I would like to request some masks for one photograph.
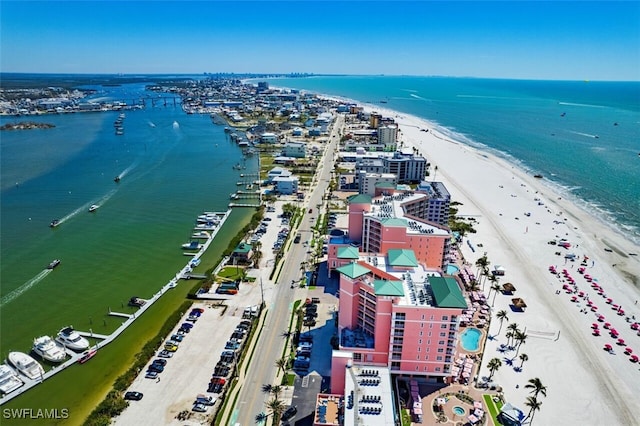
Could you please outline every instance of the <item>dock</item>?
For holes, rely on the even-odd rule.
[[[186,274],[191,274],[193,268],[192,264],[193,260],[189,260],[189,262],[157,292],[151,298],[146,299],[146,303],[133,313],[129,314],[113,312],[109,309],[108,315],[127,318],[112,334],[104,335],[91,332],[77,332],[83,336],[102,340],[87,351],[80,353],[68,351],[69,359],[63,363],[53,367],[48,371],[38,380],[32,380],[21,374],[19,375],[20,379],[24,382],[23,386],[8,394],[4,395],[0,400],[1,405],[26,392],[61,371],[74,364],[79,362],[85,355],[89,351],[95,350],[98,357],[99,349],[112,342],[130,326],[138,318],[168,291],[176,287],[179,280]],[[231,214],[230,209],[223,213],[218,213],[221,219],[215,230],[211,236],[193,256],[199,258],[211,244],[218,232]],[[86,357],[86,362],[91,362]]]
[[[242,203],[229,203],[228,207],[230,208],[237,207],[241,207],[258,208],[262,206],[260,204]]]

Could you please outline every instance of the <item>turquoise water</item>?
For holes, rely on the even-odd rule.
[[[466,411],[463,407],[458,406],[454,406],[452,409],[453,413],[460,416],[465,415]]]
[[[352,99],[424,118],[438,124],[443,132],[464,142],[507,158],[531,173],[540,173],[566,197],[572,199],[635,242],[640,242],[640,82],[540,81],[429,77],[353,76],[349,77],[323,77],[269,80],[273,86],[297,88]]]
[[[186,115],[178,105],[126,111],[124,135],[116,137],[113,124],[118,112],[84,113],[31,117],[27,120],[56,124],[54,129],[1,132],[1,234],[0,361],[12,350],[29,351],[33,338],[44,334],[53,335],[62,327],[71,324],[80,329],[108,333],[122,321],[106,315],[109,308],[122,312],[131,296],[150,297],[189,261],[179,246],[189,240],[196,217],[204,211],[226,211],[230,193],[236,190],[240,174],[257,168],[257,159],[246,160],[246,171],[231,168],[242,159],[241,151],[207,115]],[[109,88],[98,96],[115,98],[142,96],[144,86],[140,84]],[[222,232],[226,239],[244,224],[253,211],[241,209],[233,213],[225,226],[234,232]],[[43,271],[52,259],[61,259],[61,264],[54,271]],[[61,225],[52,229],[48,225],[52,219],[60,219]],[[101,207],[92,214],[86,211],[92,203]],[[1,117],[0,122],[16,121],[15,117]],[[123,176],[118,184],[113,180],[116,175]],[[226,240],[216,243],[226,249]],[[201,265],[201,271],[212,265]]]
[[[475,328],[467,328],[460,336],[460,340],[462,348],[467,351],[473,352],[479,350],[479,344],[482,333],[481,331]]]
[[[446,267],[446,274],[449,275],[453,275],[459,271],[459,268],[454,264],[448,264]]]

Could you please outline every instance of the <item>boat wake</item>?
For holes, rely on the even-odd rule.
[[[606,108],[606,107],[601,105],[583,104],[578,103],[562,102],[558,102],[559,105],[576,106],[582,107],[599,108]]]
[[[586,137],[593,138],[598,138],[598,136],[596,135],[585,133],[574,131],[569,131],[570,133]]]
[[[413,93],[410,93],[409,96],[416,99],[427,101],[428,100],[420,96]]]
[[[153,128],[157,126],[152,122],[150,121],[149,120],[148,125]]]
[[[119,180],[123,178],[130,172],[138,165],[138,161],[137,161],[133,163],[119,174],[118,176],[117,174],[117,178],[119,178]]]
[[[0,300],[0,307],[2,307],[8,303],[12,301],[18,297],[45,278],[45,277],[54,270],[51,269],[45,269],[28,281],[16,289],[3,296]]]

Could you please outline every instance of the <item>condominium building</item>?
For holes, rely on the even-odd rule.
[[[394,190],[396,182],[396,175],[388,173],[369,173],[361,171],[357,176],[359,191],[360,194],[367,194],[373,196],[380,188],[384,188]]]
[[[374,366],[386,366],[395,374],[429,377],[441,382],[449,380],[455,359],[460,315],[468,307],[459,283],[454,278],[441,276],[438,272],[426,269],[419,264],[412,250],[404,249],[390,249],[384,255],[362,255],[339,268],[340,282],[338,325],[339,337],[339,352],[352,352],[353,362]],[[345,386],[346,379],[344,368],[343,356],[335,352],[332,361],[332,393],[339,393]]]
[[[427,161],[424,157],[411,154],[405,154],[401,152],[395,152],[392,158],[384,158],[383,161],[385,168],[385,173],[392,173],[397,175],[398,182],[419,182],[423,180],[426,174],[427,166]]]

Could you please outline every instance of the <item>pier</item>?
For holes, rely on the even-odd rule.
[[[69,350],[66,351],[70,358],[62,363],[53,367],[37,380],[32,380],[23,375],[18,372],[18,377],[24,382],[23,386],[8,394],[3,396],[0,400],[0,406],[25,392],[61,371],[76,363],[81,363],[90,359],[89,356],[90,351],[95,351],[96,355],[99,353],[99,349],[105,346],[113,341],[129,327],[138,318],[169,290],[175,288],[179,279],[183,279],[183,277],[190,274],[195,278],[194,274],[191,274],[193,267],[192,264],[193,260],[190,260],[179,272],[156,293],[151,298],[147,299],[145,304],[132,314],[128,314],[113,312],[109,309],[108,315],[122,317],[126,319],[112,334],[106,335],[89,332],[77,332],[82,336],[94,338],[100,340],[96,345],[81,353],[77,353]],[[211,236],[202,246],[198,251],[193,253],[194,258],[199,259],[213,241],[218,232],[231,214],[231,209],[224,212],[212,213],[219,216],[220,220]]]

